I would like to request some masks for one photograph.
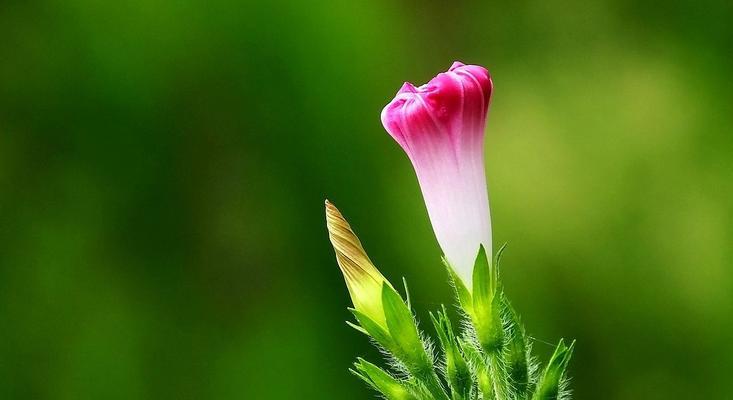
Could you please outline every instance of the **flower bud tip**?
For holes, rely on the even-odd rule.
[[[449,71],[451,71],[455,69],[466,65],[459,61],[454,61],[450,68],[449,67]]]

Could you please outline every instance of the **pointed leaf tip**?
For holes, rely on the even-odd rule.
[[[495,257],[494,255],[495,264],[497,268],[499,267],[499,263],[508,244],[508,242],[505,242],[498,250],[496,253]]]
[[[498,350],[502,344],[503,336],[503,326],[501,318],[500,296],[498,294],[498,276],[490,261],[485,248],[481,244],[475,261],[473,273],[473,310],[472,318],[477,334],[480,343],[485,351],[492,353]]]
[[[382,300],[386,322],[390,336],[394,342],[395,346],[394,353],[411,371],[417,368],[422,370],[432,368],[428,357],[419,335],[417,326],[410,310],[395,289],[390,286],[383,285],[382,292]]]

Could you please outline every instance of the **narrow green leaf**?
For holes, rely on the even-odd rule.
[[[438,334],[439,343],[443,352],[446,352],[446,344],[448,340],[443,330],[442,323],[440,319],[441,314],[438,311],[437,316],[430,312],[429,311],[429,316],[437,334]]]
[[[561,394],[568,364],[572,354],[575,342],[571,343],[569,347],[565,345],[564,340],[561,339],[556,348],[538,384],[532,400],[557,400],[562,398]]]
[[[407,368],[410,373],[425,386],[436,400],[449,400],[443,388],[436,373],[432,362],[419,335],[417,326],[410,310],[400,296],[391,286],[383,285],[382,292],[382,301],[385,316],[390,336],[395,344],[395,348],[392,352]]]
[[[495,255],[494,258],[494,264],[498,270],[500,263],[501,259],[506,248],[508,244],[506,241],[498,250]]]
[[[470,292],[462,280],[457,275],[453,269],[445,258],[443,258],[443,262],[447,270],[452,284],[455,290],[457,298],[461,307],[467,315],[472,316],[473,314],[473,303],[472,296]]]
[[[408,309],[412,309],[411,305],[411,301],[410,294],[406,279],[403,277],[402,279],[405,292],[405,297]]]
[[[385,348],[389,350],[394,347],[393,341],[388,331],[383,328],[369,317],[365,314],[353,308],[349,308],[349,310],[356,318],[364,330],[381,345]]]
[[[473,275],[473,308],[477,314],[486,312],[486,309],[489,309],[494,295],[492,278],[491,273],[491,267],[484,247],[481,245],[474,264]]]
[[[395,349],[395,355],[399,358],[410,368],[421,368],[428,369],[433,367],[429,362],[426,354],[411,312],[403,300],[399,295],[391,286],[383,285],[382,292],[382,303],[384,308],[384,312],[390,336],[399,350]]]
[[[417,400],[417,397],[411,394],[405,383],[401,382],[385,371],[373,364],[363,359],[360,358],[354,363],[355,369],[350,370],[355,374],[376,390],[383,394],[389,400]]]
[[[368,336],[370,336],[368,332],[362,327],[349,321],[345,321],[347,325],[356,330]]]
[[[501,319],[501,309],[500,298],[497,294],[498,280],[498,276],[495,272],[496,269],[492,268],[486,253],[485,248],[481,245],[476,259],[473,272],[473,310],[472,321],[476,330],[477,337],[484,351],[488,354],[496,353],[500,350],[503,339],[503,325]]]

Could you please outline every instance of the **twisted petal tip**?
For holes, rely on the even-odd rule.
[[[360,241],[349,224],[338,209],[330,201],[325,200],[326,221],[330,240],[335,252],[338,264],[344,276],[354,307],[382,325],[386,324],[384,314],[382,309],[381,294],[383,284],[391,285],[377,269],[367,255]]]
[[[466,65],[459,61],[454,61],[450,68],[449,67],[449,71],[453,71],[455,69],[459,67],[465,66]]]

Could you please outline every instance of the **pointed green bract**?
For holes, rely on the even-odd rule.
[[[346,324],[356,330],[368,336],[370,336],[370,334],[361,326],[353,323],[349,321],[346,321]]]
[[[503,324],[501,318],[501,305],[500,296],[497,295],[498,283],[498,273],[496,268],[493,268],[483,246],[481,246],[478,253],[474,267],[473,274],[473,311],[472,318],[478,340],[483,350],[490,354],[498,351],[502,347],[504,334],[503,329]]]
[[[458,276],[445,258],[443,258],[443,262],[447,270],[452,284],[455,290],[458,301],[460,306],[465,313],[469,316],[473,316],[473,301],[471,293],[465,285],[463,281]]]
[[[407,369],[431,394],[437,400],[449,400],[443,389],[435,370],[431,357],[428,353],[422,341],[414,319],[410,310],[405,302],[391,286],[384,285],[382,292],[382,302],[384,309],[384,313],[390,336],[395,345],[391,350],[396,358],[405,365]]]
[[[402,279],[405,292],[405,299],[408,309],[412,309],[409,288],[406,279],[403,277]]]
[[[417,368],[421,368],[426,369],[431,367],[411,312],[399,294],[390,286],[384,285],[382,289],[382,301],[384,308],[384,313],[390,335],[396,347],[394,350],[398,352],[398,358],[406,364],[410,369]]]
[[[387,349],[393,347],[393,342],[388,331],[385,330],[378,324],[365,314],[355,309],[348,309],[354,315],[361,326],[374,340]]]
[[[561,339],[556,348],[547,366],[544,371],[533,396],[531,400],[558,400],[564,398],[563,394],[565,383],[565,377],[568,364],[573,352],[574,341],[569,347],[565,345],[564,340]]]
[[[419,400],[408,388],[407,384],[399,381],[390,374],[373,364],[360,358],[354,364],[355,368],[350,371],[358,376],[374,389],[381,393],[389,400]]]
[[[502,257],[505,250],[508,244],[509,243],[504,243],[498,250],[495,255],[494,258],[494,265],[498,268]]]

